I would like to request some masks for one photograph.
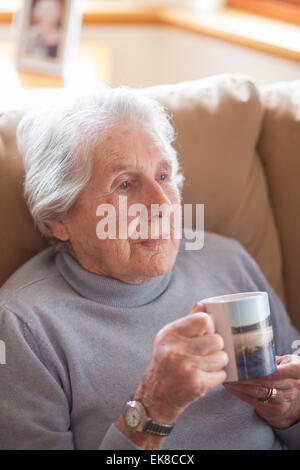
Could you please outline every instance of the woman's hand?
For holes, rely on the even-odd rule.
[[[192,312],[186,316],[167,325],[159,331],[154,341],[150,360],[141,384],[133,398],[139,400],[145,405],[151,418],[157,421],[168,423],[174,422],[187,406],[202,396],[211,388],[223,383],[227,377],[223,369],[228,362],[228,356],[223,350],[224,344],[221,336],[215,333],[213,321],[205,312],[204,305],[199,302],[194,305]]]
[[[296,355],[287,355],[276,358],[277,366],[277,372],[269,376],[258,379],[224,384],[225,388],[240,399],[253,406],[258,414],[270,424],[274,427],[283,429],[289,427],[297,422],[300,418],[300,357]],[[267,394],[270,388],[276,388],[277,392],[276,396],[266,403],[259,400],[264,398]]]

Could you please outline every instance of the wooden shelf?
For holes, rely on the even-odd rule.
[[[166,10],[162,13],[165,23],[182,29],[207,36],[236,44],[252,49],[296,62],[300,62],[300,30],[298,26],[289,24],[270,18],[265,18],[254,14],[243,12],[237,9],[223,8],[213,13],[200,15],[197,17],[192,11],[180,11],[172,9]]]
[[[294,24],[300,25],[300,5],[293,4],[289,4],[285,2],[270,0],[226,0],[229,7],[237,8],[243,10],[254,13],[264,16],[273,18],[277,19]]]
[[[116,23],[120,24],[125,23],[130,24],[135,23],[146,24],[161,23],[160,13],[163,8],[155,7],[137,6],[135,7],[124,4],[122,6],[122,2],[104,2],[106,3],[99,2],[99,6],[93,2],[85,1],[82,5],[81,9],[82,13],[82,18],[83,24],[91,24]],[[0,9],[0,23],[11,23],[14,14],[16,10],[16,4],[10,5],[7,1]]]

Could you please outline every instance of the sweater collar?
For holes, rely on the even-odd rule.
[[[170,282],[172,275],[172,271],[141,284],[129,284],[119,280],[106,277],[88,271],[79,264],[72,255],[66,252],[58,252],[56,256],[56,266],[62,276],[79,295],[102,304],[123,308],[139,307],[153,301],[161,295],[167,288]]]

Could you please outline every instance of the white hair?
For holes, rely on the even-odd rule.
[[[176,152],[172,145],[175,138],[175,131],[170,121],[170,117],[159,102],[143,95],[140,91],[124,86],[113,88],[106,86],[99,86],[92,92],[69,99],[65,97],[62,103],[29,111],[22,118],[17,129],[17,141],[18,149],[23,158],[25,171],[24,188],[25,199],[36,226],[41,233],[59,249],[63,246],[53,235],[47,224],[51,221],[59,220],[73,208],[81,192],[90,180],[93,170],[93,150],[96,145],[104,150],[106,138],[112,128],[121,125],[141,124],[167,152],[173,166],[173,177],[180,195],[184,176],[181,174]]]

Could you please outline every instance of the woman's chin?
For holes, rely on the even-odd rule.
[[[140,265],[145,276],[149,278],[152,278],[163,275],[170,271],[173,267],[175,263],[176,258],[178,251],[177,247],[173,244],[166,246],[162,250],[163,244],[154,246],[144,246],[139,249],[142,250],[146,250],[144,256],[139,256]]]

